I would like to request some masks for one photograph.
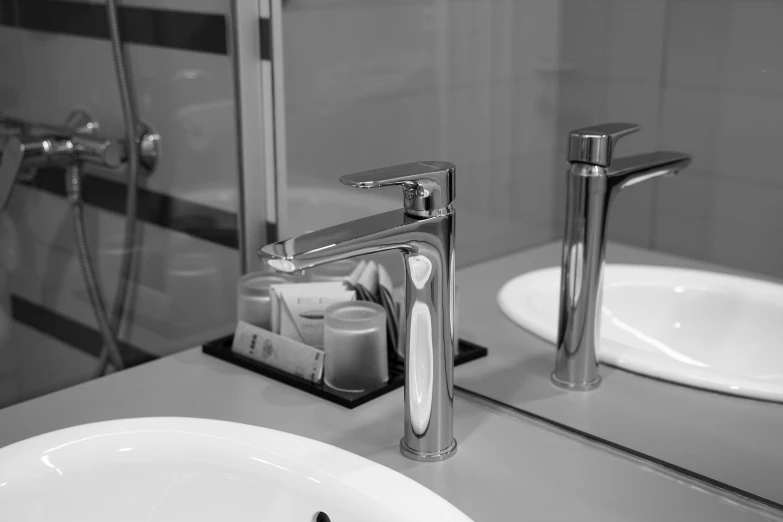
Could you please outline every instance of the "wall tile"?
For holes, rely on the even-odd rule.
[[[600,116],[600,122],[617,121],[633,123],[641,126],[641,130],[623,138],[619,141],[615,152],[616,156],[644,153],[655,150],[658,141],[659,115],[659,101],[660,91],[657,84],[617,81],[610,81],[605,86],[605,102],[603,108],[603,112]]]
[[[713,224],[708,220],[702,220],[673,212],[658,217],[657,234],[654,245],[656,250],[689,258],[705,260],[710,260],[711,244],[711,231]]]
[[[13,71],[13,74],[5,73],[0,75],[0,112],[11,114],[25,110],[28,101],[24,95],[24,91],[20,89],[19,76],[24,77],[27,65],[24,55],[17,51],[25,45],[26,31],[5,27],[0,27],[0,61],[6,71]]]
[[[330,8],[319,9],[305,3],[303,8],[292,7],[284,12],[284,31],[286,62],[287,105],[290,112],[296,112],[310,105],[349,99],[357,100],[398,95],[466,84],[487,84],[491,82],[531,77],[558,67],[559,18],[558,3],[541,0],[518,2],[511,0],[487,1],[336,3]]]
[[[609,40],[612,5],[611,0],[564,0],[561,7],[562,11],[560,22],[560,49],[561,60],[571,73],[596,79],[604,79],[608,73],[609,57]]]
[[[290,112],[319,111],[331,104],[375,101],[380,99],[432,90],[437,85],[435,46],[436,33],[433,26],[439,14],[432,5],[425,3],[405,3],[398,5],[350,6],[331,9],[286,11],[283,19],[286,86],[286,104]]]
[[[767,92],[783,94],[783,70],[780,66],[783,43],[783,33],[780,29],[783,24],[783,4],[776,2],[770,2],[749,0],[732,2],[731,22],[728,32],[724,36],[727,42],[726,49],[726,64],[722,81],[723,87],[732,90],[759,92]]]
[[[708,260],[712,246],[711,236],[714,223],[714,212],[715,188],[714,181],[708,178],[689,174],[687,170],[676,178],[665,180],[658,184],[655,205],[655,225],[654,248],[661,251],[693,258]]]
[[[565,178],[565,163],[554,157],[551,146],[550,148],[518,154],[509,158],[511,164],[507,167],[513,179],[509,192],[510,198],[508,202],[509,207],[499,218],[509,219],[530,229],[540,228],[553,237],[562,233],[565,217],[565,203],[566,193],[562,182]]]
[[[566,156],[567,135],[570,131],[579,128],[600,123],[606,113],[607,99],[606,80],[587,77],[581,75],[568,73],[560,76],[557,83],[558,97],[550,109],[555,118],[560,136],[558,136],[557,145],[562,152],[561,156],[565,162]]]
[[[732,221],[747,227],[755,227],[759,230],[776,227],[783,222],[783,187],[772,187],[765,185],[755,185],[742,180],[715,180],[714,185],[714,215],[714,219],[718,222]],[[779,242],[783,245],[783,241]]]
[[[289,115],[287,121],[288,133],[287,140],[289,152],[289,180],[296,185],[300,176],[317,176],[326,180],[336,180],[340,175],[350,172],[432,157],[438,155],[436,130],[439,122],[438,103],[433,93],[363,101],[354,101],[326,104],[321,108]]]
[[[282,237],[290,237],[351,221],[375,214],[400,208],[402,204],[402,194],[399,187],[375,189],[371,191],[361,191],[342,185],[336,177],[329,179],[322,179],[316,176],[297,176],[296,185],[289,185],[287,189],[288,217],[288,225],[282,233]]]
[[[336,163],[364,169],[430,151],[458,163],[461,222],[459,239],[460,249],[477,249],[459,258],[477,259],[561,235],[564,213],[566,133],[572,129],[605,121],[627,121],[642,124],[642,132],[624,139],[616,152],[621,155],[664,149],[685,151],[694,155],[693,164],[678,177],[629,188],[614,201],[608,231],[610,239],[766,272],[776,266],[777,250],[744,237],[735,241],[748,249],[744,255],[731,250],[732,234],[750,235],[754,227],[763,232],[779,220],[777,189],[780,185],[775,154],[783,98],[777,95],[783,76],[775,67],[782,43],[778,29],[783,3],[757,0],[579,0],[514,2],[507,0],[422,2],[292,0],[286,15],[286,46],[293,53],[286,64],[289,87],[289,150],[293,180],[314,186],[313,178],[330,179],[347,170]],[[321,37],[316,51],[300,44],[306,34],[322,32],[323,19],[333,27],[356,26],[362,19],[374,33],[365,29],[339,31],[342,38]],[[398,26],[396,35],[376,26],[388,14]],[[350,154],[339,155],[340,141],[353,145]],[[769,262],[751,259],[761,251]],[[476,233],[475,222],[491,234]],[[387,129],[371,122],[387,121]]]
[[[231,0],[188,0],[186,3],[181,0],[123,0],[121,5],[125,6],[140,7],[149,7],[157,9],[168,9],[172,10],[205,13],[229,13],[231,6]],[[105,4],[105,0],[79,0],[87,3]]]
[[[620,121],[640,124],[641,131],[624,138],[619,142],[615,151],[615,157],[649,152],[657,149],[659,90],[657,84],[613,81],[606,86],[606,103],[601,121]],[[608,237],[613,240],[647,248],[651,241],[651,221],[653,217],[653,198],[655,183],[648,182],[625,189],[614,199],[607,228]]]
[[[611,0],[608,24],[609,28],[608,49],[608,65],[607,76],[613,80],[635,81],[651,83],[657,85],[660,78],[660,72],[664,54],[666,10],[667,4],[666,0]]]
[[[214,198],[215,193],[236,193],[238,167],[232,67],[230,57],[134,45],[129,50],[130,63],[141,119],[151,125],[162,137],[162,154],[156,172],[146,183],[150,189],[210,205],[237,208],[236,198]],[[81,108],[88,110],[101,125],[101,134],[115,139],[124,135],[121,110],[110,49],[108,41],[62,35],[25,31],[19,44],[24,46],[26,63],[37,63],[35,68],[23,68],[8,89],[27,101],[14,116],[42,122],[61,123],[72,109]],[[109,175],[118,180],[124,179],[122,172]],[[69,70],[69,75],[61,75],[61,70]],[[15,32],[1,28],[0,33]],[[68,47],[69,53],[57,52]]]
[[[148,226],[144,230],[145,241],[140,253],[140,271],[132,290],[136,294],[131,324],[123,338],[154,355],[163,356],[201,343],[232,331],[235,321],[235,282],[239,276],[237,252],[177,234],[167,232]],[[33,241],[25,241],[22,246],[23,262],[13,274],[11,291],[31,301],[38,303],[78,322],[94,327],[96,323],[83,280],[78,258],[74,251],[61,249]],[[117,226],[113,232],[100,232],[100,240],[91,242],[91,256],[102,287],[105,303],[112,304],[118,283],[120,249],[106,241],[116,237]],[[94,230],[90,235],[98,237]]]
[[[764,96],[757,94],[726,93],[722,98],[720,108],[721,120],[716,129],[716,138],[714,170],[719,176],[741,181],[756,181],[779,187],[783,186],[783,179],[779,171],[779,151],[781,140],[781,128],[780,123],[783,119],[783,96]]]
[[[448,75],[450,84],[473,83],[489,84],[514,79],[536,78],[543,73],[547,74],[556,73],[570,65],[561,61],[560,53],[561,27],[561,3],[544,0],[531,0],[523,2],[512,0],[495,0],[479,2],[454,1],[445,3],[449,6],[447,24],[448,58]]]
[[[664,93],[661,122],[660,141],[660,148],[685,152],[693,155],[693,161],[685,173],[697,173],[701,175],[709,175],[714,172],[717,161],[716,155],[719,149],[718,135],[725,124],[721,114],[723,96],[717,91],[694,88],[667,87]]]
[[[132,44],[127,48],[140,117],[162,135],[162,151],[157,172],[145,182],[150,190],[236,212],[237,206],[237,146],[232,57]],[[239,255],[236,250],[151,225],[140,224],[140,268],[132,287],[136,304],[130,326],[124,330],[123,338],[155,355],[163,356],[230,332],[235,322],[235,282],[239,275]],[[18,29],[0,26],[0,58],[5,72],[0,79],[0,110],[21,118],[50,123],[61,123],[72,108],[86,109],[101,123],[101,134],[116,139],[124,134],[122,117],[109,41]],[[17,186],[7,212],[16,229],[18,265],[14,272],[0,274],[9,278],[11,291],[76,322],[95,327],[94,313],[89,303],[75,249],[71,208],[65,199],[24,186]],[[7,369],[8,353],[14,356],[13,376],[0,372],[0,406],[89,379],[94,371],[94,358],[15,322],[13,338],[0,349],[0,360]],[[85,211],[89,246],[107,304],[112,302],[118,283],[124,217],[88,206]],[[126,0],[122,5],[230,14],[231,0],[196,0],[185,3],[174,0]],[[123,182],[124,172],[92,171]],[[5,287],[0,298],[9,298]]]
[[[779,277],[783,269],[783,244],[779,240],[779,228],[772,226],[761,227],[730,219],[719,221],[713,225],[712,248],[708,259],[723,265]]]
[[[772,239],[777,235],[777,224],[783,221],[783,190],[733,181],[687,175],[687,170],[680,178],[668,183],[660,183],[657,202],[655,248],[666,252],[692,257],[733,267],[779,276],[783,267],[783,242]]]
[[[63,249],[71,248],[75,244],[70,206],[64,198],[21,185],[16,185],[13,190],[6,211],[16,227],[17,233],[20,238],[27,238]],[[88,224],[94,224],[93,217],[95,216],[91,214],[85,218]]]
[[[90,379],[97,365],[97,359],[60,343],[52,338],[16,322],[13,327],[12,336],[7,345],[2,349],[4,358],[12,366],[4,366],[5,370],[12,370],[0,379],[0,386],[4,393],[0,393],[0,408],[84,382]]]
[[[706,0],[674,0],[669,3],[668,10],[669,29],[667,47],[667,80],[671,86],[715,87],[720,85],[725,67],[727,44],[726,36],[731,24],[732,2]]]

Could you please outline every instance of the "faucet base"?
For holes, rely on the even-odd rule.
[[[422,453],[408,447],[403,438],[400,442],[400,451],[402,455],[409,459],[421,462],[436,462],[445,460],[453,456],[457,453],[457,442],[454,438],[449,446],[449,447],[444,450],[433,453]]]
[[[589,391],[595,389],[600,386],[601,378],[599,375],[595,380],[584,383],[573,383],[559,379],[554,372],[551,375],[551,382],[557,387],[571,391]]]

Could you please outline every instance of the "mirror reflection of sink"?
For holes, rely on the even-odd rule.
[[[604,286],[598,355],[601,362],[634,372],[682,384],[730,394],[766,400],[783,401],[783,285],[748,278],[703,271],[649,266],[607,264],[604,271]],[[561,268],[553,267],[524,274],[507,282],[497,296],[501,310],[516,324],[550,342],[556,343]]]
[[[0,520],[36,522],[55,520],[59,522],[137,521],[160,522],[258,522],[263,520],[296,521],[331,520],[337,522],[443,521],[470,522],[469,518],[439,496],[414,481],[390,469],[330,445],[283,432],[241,424],[202,419],[180,418],[141,418],[88,424],[45,434],[0,449]],[[329,516],[318,518],[319,511]]]

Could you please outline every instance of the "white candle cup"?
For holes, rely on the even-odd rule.
[[[253,272],[240,277],[238,284],[237,319],[267,330],[271,330],[271,302],[270,289],[271,285],[295,282],[291,278],[283,275],[261,272]]]
[[[327,385],[340,391],[359,392],[378,388],[388,381],[387,341],[386,332],[386,313],[382,306],[375,303],[360,301],[335,303],[325,310],[324,321],[324,380]]]

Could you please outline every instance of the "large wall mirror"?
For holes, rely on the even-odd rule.
[[[783,423],[783,362],[779,326],[783,303],[777,282],[783,275],[783,244],[777,232],[783,212],[783,184],[777,156],[783,96],[781,71],[783,3],[752,0],[694,1],[677,0],[385,1],[292,0],[284,6],[283,27],[288,167],[288,209],[293,233],[398,207],[399,191],[354,194],[336,182],[340,174],[415,160],[442,159],[457,164],[457,249],[461,336],[490,348],[489,358],[457,369],[455,381],[459,387],[659,461],[770,505],[783,506],[783,456],[779,442]],[[624,190],[610,205],[600,350],[602,385],[586,393],[553,387],[559,277],[566,212],[566,142],[569,130],[610,121],[635,122],[642,130],[619,141],[616,157],[664,149],[684,151],[694,160],[677,178],[650,181]],[[529,316],[511,321],[497,304],[497,293],[512,278],[549,267],[517,289]]]

